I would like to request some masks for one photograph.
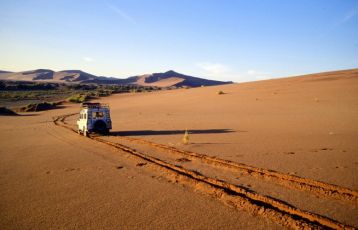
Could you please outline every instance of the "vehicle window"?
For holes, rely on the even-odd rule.
[[[93,118],[102,118],[104,116],[103,112],[93,112],[93,116],[92,114]]]

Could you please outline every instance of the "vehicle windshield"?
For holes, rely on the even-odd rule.
[[[100,112],[93,112],[92,117],[95,118],[102,118],[104,115],[104,113],[99,111]]]

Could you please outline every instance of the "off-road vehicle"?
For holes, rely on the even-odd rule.
[[[93,132],[104,134],[108,134],[110,129],[112,129],[112,125],[110,115],[110,110],[108,104],[94,103],[83,103],[81,109],[78,120],[77,121],[78,129],[78,133],[83,135],[86,136],[90,133]]]

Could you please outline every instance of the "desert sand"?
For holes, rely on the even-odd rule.
[[[358,142],[358,69],[353,70],[327,73],[289,78],[210,87],[115,95],[99,100],[110,105],[113,127],[110,136],[93,135],[90,139],[74,133],[77,116],[80,106],[68,104],[65,108],[13,117],[0,117],[0,194],[0,229],[10,229],[87,228],[91,229],[136,228],[224,228],[267,229],[317,226],[327,228],[358,227]],[[183,144],[182,139],[186,129],[189,133],[189,144]]]

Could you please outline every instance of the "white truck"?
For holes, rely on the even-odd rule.
[[[89,133],[94,132],[105,134],[108,134],[110,129],[112,129],[112,125],[110,115],[110,110],[108,105],[107,104],[95,103],[83,103],[82,106],[77,123],[78,129],[78,133],[87,136]]]

